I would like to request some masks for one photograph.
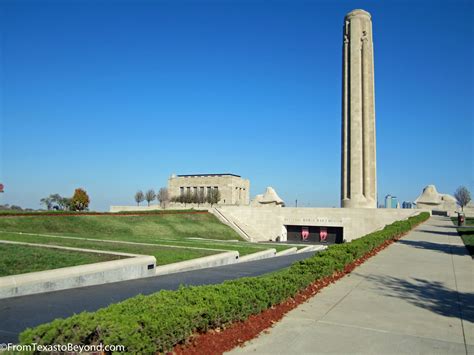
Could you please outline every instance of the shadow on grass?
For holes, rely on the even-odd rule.
[[[386,296],[400,298],[418,307],[426,309],[443,316],[455,318],[461,318],[465,321],[474,322],[474,293],[464,293],[448,288],[442,282],[433,281],[417,278],[413,278],[408,280],[385,275],[377,276],[368,276],[358,275],[363,277],[367,280],[374,283],[377,289],[384,293]]]
[[[397,243],[405,245],[411,246],[418,249],[431,250],[450,254],[459,255],[468,255],[469,253],[464,245],[457,245],[437,243],[422,241],[404,240],[402,239],[397,241]]]

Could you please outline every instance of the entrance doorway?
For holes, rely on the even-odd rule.
[[[286,225],[287,233],[287,242],[298,242],[316,244],[333,244],[342,243],[343,239],[343,227],[312,226]]]

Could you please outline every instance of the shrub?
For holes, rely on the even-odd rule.
[[[414,226],[428,219],[430,214],[425,212],[404,221],[395,222],[381,230],[344,244],[334,245],[310,258],[295,263],[286,269],[263,276],[237,279],[216,285],[182,287],[176,291],[161,291],[148,296],[137,296],[94,312],[84,312],[65,319],[59,319],[32,329],[25,330],[20,336],[21,343],[56,344],[70,343],[83,344],[123,344],[129,353],[151,353],[168,351],[176,344],[185,340],[194,332],[203,332],[209,329],[220,327],[230,322],[244,320],[252,314],[256,314],[293,296],[316,280],[328,276],[381,245],[385,241],[393,239],[408,231]]]

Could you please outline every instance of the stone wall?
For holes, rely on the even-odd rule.
[[[286,241],[286,225],[316,226],[337,227],[343,227],[344,240],[348,241],[358,238],[371,232],[381,229],[386,225],[398,220],[402,220],[414,215],[418,214],[422,211],[411,209],[377,209],[355,208],[280,208],[276,207],[260,208],[254,207],[222,206],[218,208],[228,219],[244,227],[248,226],[247,231],[256,231],[249,236],[252,241],[264,241],[275,240],[279,236],[281,241]]]
[[[128,205],[124,205],[110,206],[109,211],[114,213],[123,212],[132,212],[137,211],[135,212],[151,211],[174,210],[186,210],[190,209],[199,210],[208,210],[211,206],[208,204],[200,204],[199,206],[196,204],[186,204],[186,205],[179,203],[169,203],[166,208],[162,208],[161,206],[157,205],[146,206]]]
[[[220,191],[221,199],[218,204],[227,205],[248,205],[250,200],[249,197],[250,183],[248,179],[244,179],[238,176],[229,174],[211,175],[183,175],[171,176],[168,181],[168,190],[171,197],[177,197],[188,191],[192,194],[196,191],[200,191],[203,190],[205,195],[208,193],[209,189],[216,188]]]

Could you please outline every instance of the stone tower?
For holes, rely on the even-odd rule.
[[[377,201],[376,172],[376,145],[375,122],[374,83],[374,71],[371,15],[366,11],[358,9],[350,12],[345,16],[343,35],[343,69],[342,102],[342,129],[341,190],[341,207],[358,208],[376,208]]]

